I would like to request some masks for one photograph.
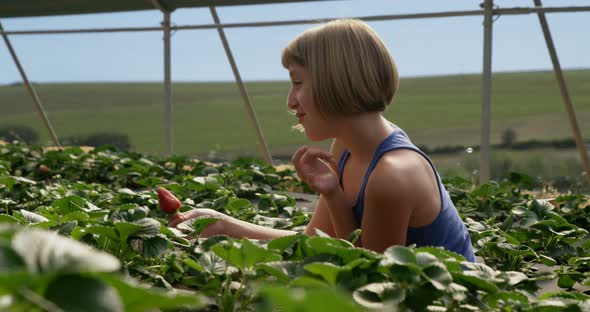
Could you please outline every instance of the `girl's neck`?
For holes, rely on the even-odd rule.
[[[350,152],[350,156],[354,161],[369,162],[372,160],[374,153],[381,142],[392,133],[393,129],[391,125],[379,112],[375,113],[367,113],[343,118],[339,123],[341,126],[336,137]]]

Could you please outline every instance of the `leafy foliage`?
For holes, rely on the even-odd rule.
[[[203,218],[184,223],[179,229],[167,227],[166,214],[158,209],[157,186],[164,186],[179,197],[184,211],[197,207],[213,209],[247,221],[270,227],[301,231],[309,221],[309,214],[297,206],[295,200],[281,192],[298,183],[292,171],[279,172],[252,158],[214,165],[178,156],[161,159],[101,147],[88,153],[74,147],[63,151],[44,151],[39,147],[10,144],[0,147],[0,309],[12,311],[27,310],[77,310],[86,302],[84,310],[117,311],[144,311],[148,309],[223,311],[309,311],[326,310],[359,311],[369,309],[398,310],[496,310],[500,311],[557,310],[583,311],[589,307],[590,301],[585,291],[590,285],[590,242],[588,238],[589,203],[587,196],[567,194],[550,200],[536,199],[530,189],[534,184],[530,177],[513,173],[509,180],[474,186],[459,177],[444,182],[469,230],[476,253],[484,262],[471,264],[461,256],[440,248],[392,246],[381,254],[353,246],[360,233],[354,231],[346,241],[321,235],[310,237],[300,234],[267,241],[236,239],[220,236],[204,239],[197,236],[217,218]],[[555,282],[563,291],[539,294],[537,283],[542,280]],[[48,171],[39,171],[40,164],[48,167]]]

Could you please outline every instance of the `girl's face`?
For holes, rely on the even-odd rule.
[[[288,68],[291,80],[291,88],[287,100],[288,108],[294,111],[300,125],[304,128],[306,136],[313,141],[319,141],[334,137],[330,133],[327,120],[318,111],[313,100],[311,75],[308,70],[301,66],[296,64],[290,64]]]

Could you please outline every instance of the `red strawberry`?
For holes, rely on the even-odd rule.
[[[40,172],[45,173],[49,172],[49,168],[45,165],[44,164],[40,164],[38,168]]]
[[[166,213],[170,214],[174,213],[181,208],[181,204],[180,200],[176,197],[169,191],[161,187],[157,188],[157,193],[159,198],[159,202],[160,210]]]

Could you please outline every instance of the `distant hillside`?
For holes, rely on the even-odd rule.
[[[61,84],[36,84],[36,88],[59,137],[85,136],[100,132],[111,132],[128,134],[133,150],[150,153],[161,153],[163,149],[163,86],[159,83],[65,83]],[[454,75],[448,76],[401,79],[399,92],[385,116],[406,130],[417,144],[436,146],[459,144],[466,145],[479,143],[480,123],[481,75]],[[174,151],[183,154],[229,153],[238,154],[257,154],[258,148],[254,133],[234,83],[175,83],[173,87],[174,95]],[[516,139],[557,139],[571,136],[564,107],[552,72],[495,73],[493,80],[492,140],[497,144],[504,129],[511,128],[515,131]],[[297,146],[307,142],[306,138],[290,129],[297,121],[287,113],[286,98],[289,87],[288,82],[250,82],[247,86],[269,146],[274,153],[289,153]],[[47,141],[48,137],[29,97],[21,85],[0,86],[0,125],[18,124],[30,126],[38,131],[42,141]],[[590,70],[574,70],[565,72],[568,85],[584,136],[590,136]]]

